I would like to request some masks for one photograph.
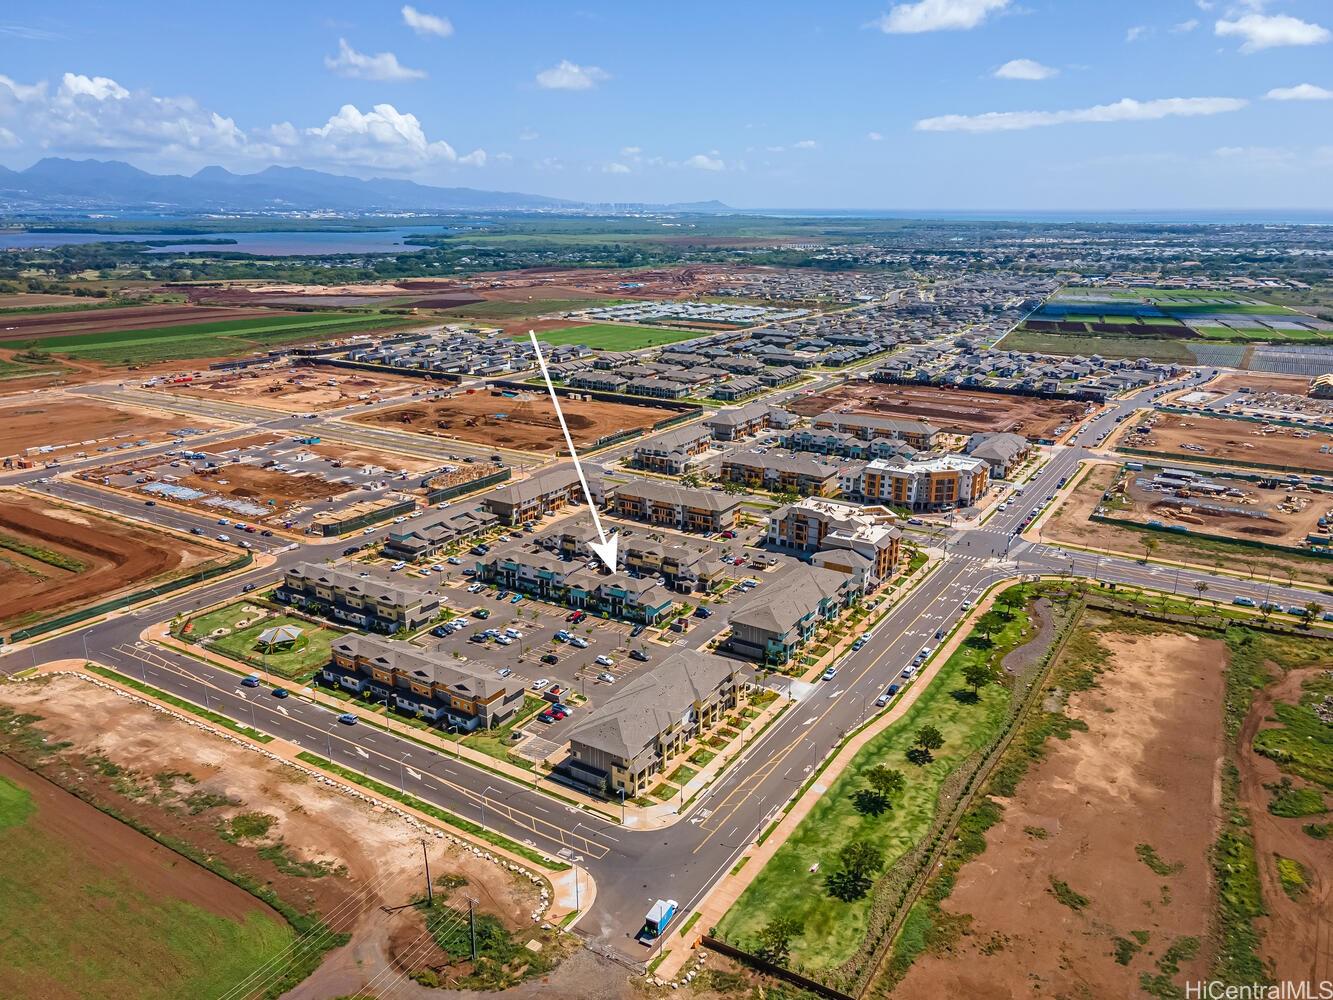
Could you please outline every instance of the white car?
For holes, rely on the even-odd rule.
[[[612,658],[603,654],[597,656],[595,662],[600,665],[609,667],[615,665]]]
[[[430,571],[439,573],[444,571],[444,566],[440,564],[434,564],[430,567]]]
[[[523,637],[523,632],[515,628],[509,627],[504,630],[504,635],[511,639],[517,639]]]
[[[514,640],[508,636],[500,635],[495,638],[496,643],[505,646],[511,645]]]
[[[585,639],[576,636],[570,639],[570,645],[580,649],[587,648],[589,644]]]
[[[540,678],[533,682],[531,686],[532,690],[538,691],[542,690],[548,686],[550,682],[548,678]]]
[[[471,623],[469,618],[465,617],[461,617],[452,620],[449,624],[457,628],[463,628],[469,626]]]

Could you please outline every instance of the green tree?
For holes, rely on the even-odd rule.
[[[844,901],[851,901],[864,897],[873,884],[873,876],[882,869],[884,862],[883,851],[866,841],[853,841],[842,848],[838,855],[838,867],[825,877],[826,889],[832,895]]]
[[[981,616],[976,623],[977,630],[982,633],[987,643],[991,642],[993,635],[1003,629],[1006,621],[996,610],[992,609]]]
[[[853,795],[854,804],[858,811],[864,814],[877,815],[892,807],[892,799],[902,793],[906,785],[906,780],[902,772],[877,763],[866,772],[865,777],[869,787],[858,789]]]
[[[933,751],[940,749],[944,744],[943,734],[932,725],[927,725],[918,730],[914,744],[906,753],[907,759],[914,764],[921,765],[929,764],[934,759]]]
[[[791,916],[778,916],[768,922],[759,932],[755,953],[760,958],[779,966],[784,966],[789,959],[791,939],[803,933],[804,924]]]
[[[972,689],[974,696],[979,696],[980,688],[990,683],[996,679],[996,673],[990,664],[985,661],[974,661],[968,663],[964,668],[963,673],[965,681]]]

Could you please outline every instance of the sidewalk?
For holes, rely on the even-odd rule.
[[[670,982],[691,959],[701,936],[717,924],[802,821],[816,802],[842,773],[865,745],[903,717],[969,633],[968,625],[991,608],[997,596],[1021,581],[1011,580],[999,583],[983,596],[939,647],[915,682],[908,686],[889,710],[848,738],[802,792],[782,818],[761,843],[752,843],[740,853],[731,869],[704,897],[691,913],[701,914],[691,927],[691,933],[684,946],[675,946],[655,971],[656,978]],[[691,918],[691,914],[682,914],[681,927]]]
[[[596,897],[596,884],[589,871],[571,868],[562,871],[536,864],[488,841],[477,839],[409,805],[358,784],[349,784],[345,779],[298,758],[302,748],[277,737],[261,744],[229,730],[218,728],[205,719],[162,701],[150,694],[98,674],[88,673],[83,660],[57,660],[40,665],[33,676],[45,674],[75,674],[92,683],[109,687],[219,736],[314,775],[327,784],[337,786],[346,794],[372,802],[382,808],[397,813],[434,832],[437,837],[451,842],[515,871],[546,882],[551,886],[550,892],[543,890],[543,898],[548,904],[544,919],[553,923],[565,922],[575,911],[575,880],[577,871],[580,912],[565,926],[572,926],[591,906]],[[90,661],[108,671],[113,669]]]

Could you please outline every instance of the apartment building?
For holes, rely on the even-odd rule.
[[[327,684],[360,694],[367,694],[435,723],[470,730],[500,726],[521,708],[525,698],[523,681],[501,679],[493,670],[395,641],[351,634],[331,644],[332,661],[320,670],[320,678]]]
[[[614,487],[608,498],[609,509],[618,516],[684,531],[709,533],[733,528],[737,521],[741,500],[725,493],[681,487],[668,483],[642,481]]]
[[[898,438],[918,449],[927,449],[937,446],[942,429],[923,421],[906,420],[862,414],[848,414],[832,412],[826,412],[813,417],[812,424],[815,429],[849,433],[866,440],[882,437]]]
[[[701,424],[695,423],[663,432],[637,444],[633,453],[633,462],[638,468],[661,473],[679,475],[689,471],[709,448],[711,437],[709,430]]]
[[[778,451],[739,451],[724,458],[721,467],[720,478],[725,481],[758,487],[777,492],[793,492],[805,495],[829,496],[836,492],[838,487],[839,470],[837,466],[824,463],[813,457]]]
[[[739,440],[771,428],[784,429],[794,426],[800,418],[786,410],[760,402],[724,409],[703,421],[715,439],[723,441]]]
[[[506,525],[517,525],[557,511],[570,504],[583,502],[585,498],[574,465],[559,465],[548,471],[538,473],[522,481],[506,485],[483,495],[481,501],[488,511]]]
[[[897,516],[885,507],[866,507],[822,498],[806,498],[796,503],[780,508],[770,514],[767,541],[770,545],[801,553],[815,565],[838,570],[857,579],[860,589],[865,592],[873,591],[896,573],[900,559],[902,534]]]
[[[661,577],[666,587],[680,593],[709,592],[722,583],[726,575],[726,566],[713,550],[652,541],[648,539],[635,538],[621,542],[625,570],[632,576],[647,577]]]
[[[729,711],[739,706],[745,697],[748,676],[739,663],[717,656],[692,650],[681,650],[670,655],[650,670],[631,680],[569,730],[570,753],[556,768],[556,774],[577,787],[608,798],[635,798],[650,790],[670,759],[684,752],[691,741],[716,727]]]
[[[731,632],[726,642],[728,649],[738,655],[774,666],[788,662],[808,643],[821,623],[835,620],[861,593],[854,578],[836,570],[801,564],[772,585],[765,596],[729,616]]]
[[[344,570],[313,563],[302,563],[287,569],[282,585],[273,593],[276,599],[319,615],[368,630],[387,633],[420,628],[436,618],[441,610],[438,597],[415,589],[386,583]]]
[[[920,512],[944,511],[974,505],[985,493],[990,483],[990,466],[984,459],[965,455],[945,455],[910,461],[902,458],[875,460],[867,463],[848,494],[866,502],[882,502]]]
[[[966,454],[985,460],[989,464],[992,479],[1006,479],[1021,466],[1031,454],[1032,445],[1025,437],[1012,433],[979,433],[971,436],[964,449]]]
[[[909,458],[917,454],[919,450],[900,438],[880,437],[865,440],[851,433],[809,428],[801,428],[788,431],[780,439],[782,446],[793,451],[800,451],[859,460],[870,460],[876,458],[889,458],[899,454]]]
[[[391,527],[384,545],[384,554],[388,557],[411,561],[416,559],[433,557],[444,549],[473,537],[498,524],[496,515],[485,509],[451,511],[434,520],[421,523],[415,520]]]
[[[608,574],[588,568],[583,562],[569,562],[541,552],[529,553],[513,553],[478,561],[476,567],[477,577],[481,580],[550,602],[609,616],[621,620],[653,624],[670,614],[676,601],[671,591],[653,579],[632,577],[624,571]]]

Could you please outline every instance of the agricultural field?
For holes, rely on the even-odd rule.
[[[13,491],[0,491],[0,616],[0,627],[10,628],[31,625],[46,618],[213,566],[231,562],[236,555],[213,544],[156,531],[140,524],[132,524]]]
[[[593,349],[616,351],[630,351],[673,343],[702,336],[703,332],[699,330],[686,330],[661,327],[648,327],[608,324],[584,324],[537,331],[539,339],[554,344],[580,344]]]
[[[1034,438],[1049,438],[1057,436],[1085,414],[1088,404],[1076,401],[1044,399],[938,387],[855,382],[845,384],[818,394],[798,396],[787,407],[800,415],[813,416],[830,410],[895,418],[925,420],[953,433],[970,434],[985,431],[1010,431]]]
[[[0,345],[17,350],[40,350],[62,357],[113,364],[142,365],[161,361],[241,355],[269,346],[414,325],[422,322],[408,317],[376,313],[301,313],[188,306],[149,306],[21,315],[7,318]]]
[[[305,996],[350,996],[405,974],[441,981],[488,973],[534,938],[547,946],[529,974],[552,969],[563,955],[561,943],[532,923],[539,890],[532,882],[443,840],[428,839],[430,868],[440,907],[466,906],[466,896],[479,899],[478,922],[488,921],[482,961],[472,968],[454,948],[427,947],[425,931],[435,911],[409,905],[387,914],[383,908],[411,904],[422,895],[422,831],[394,814],[310,779],[304,772],[72,676],[54,676],[5,686],[0,693],[0,749],[137,827],[170,840],[186,859],[49,784],[45,786],[87,812],[88,821],[60,828],[62,836],[91,841],[86,864],[68,858],[61,876],[39,867],[18,876],[34,887],[23,901],[16,938],[0,935],[0,949],[18,947],[35,982],[72,983],[79,991],[12,988],[8,980],[16,966],[0,960],[0,994],[7,996],[128,996],[151,998],[220,996],[255,973],[246,996],[276,997],[305,979]],[[68,946],[37,948],[28,937],[39,926],[44,940],[68,926]],[[9,884],[5,863],[41,856],[37,849],[19,855],[7,849],[0,867]],[[60,907],[50,920],[33,923],[31,907]],[[147,845],[140,863],[124,844],[132,838]],[[294,943],[298,946],[270,967],[263,966],[275,951]],[[73,870],[99,874],[99,880],[66,877]],[[90,956],[88,961],[68,962],[70,953]],[[108,907],[107,899],[124,899],[121,907]]]
[[[1021,591],[1016,591],[989,635],[977,630],[952,654],[925,688],[911,688],[917,698],[900,718],[873,738],[833,782],[722,919],[716,936],[745,948],[754,948],[762,932],[776,920],[790,920],[800,930],[790,936],[788,966],[846,986],[851,972],[843,963],[853,963],[879,907],[876,896],[909,878],[914,851],[934,825],[941,797],[960,785],[959,772],[998,736],[1010,711],[1016,675],[1028,671],[1055,636],[1052,610],[1043,604],[1030,611]],[[838,880],[843,852],[853,845],[868,845],[878,862],[849,893]],[[879,766],[901,773],[902,789],[881,796],[870,779]],[[924,728],[933,727],[942,739],[934,750],[921,757],[911,754]],[[997,682],[983,683],[974,691],[966,676],[968,666],[988,664]]]
[[[1076,479],[1074,488],[1053,512],[1040,524],[1036,537],[1089,549],[1124,554],[1134,558],[1146,558],[1200,565],[1217,569],[1235,569],[1249,574],[1323,585],[1333,583],[1333,563],[1314,556],[1260,549],[1232,542],[1206,539],[1151,529],[1091,521],[1093,511],[1105,505],[1120,471],[1117,465],[1099,463],[1088,466]]]
[[[1333,474],[1333,436],[1308,429],[1234,418],[1154,411],[1123,431],[1116,440],[1117,447],[1187,460],[1219,460],[1231,465]]]
[[[1000,350],[1057,355],[1099,355],[1106,358],[1127,359],[1145,358],[1160,362],[1176,362],[1191,365],[1199,362],[1182,340],[1142,338],[1125,336],[1091,336],[1033,331],[1023,326],[1006,335],[995,347]]]
[[[317,669],[332,660],[330,646],[344,635],[345,631],[313,623],[302,618],[245,601],[241,601],[192,618],[180,627],[180,636],[233,659],[288,680],[307,684]],[[265,645],[258,640],[264,631],[285,626],[300,629],[300,635],[294,642]]]
[[[344,369],[303,367],[241,371],[197,378],[189,382],[162,382],[152,387],[155,391],[194,398],[255,405],[284,412],[306,413],[338,408],[360,402],[377,401],[422,391],[423,381],[406,377],[367,373]]]
[[[458,394],[439,400],[419,401],[352,416],[353,422],[394,428],[516,450],[552,453],[565,447],[553,406],[546,392],[530,392],[514,398],[491,393]],[[576,446],[595,446],[600,440],[624,431],[650,429],[656,422],[677,415],[677,411],[657,407],[562,398],[561,408]]]
[[[611,298],[555,296],[546,291],[546,298],[542,294],[544,290],[538,289],[536,294],[530,299],[488,299],[468,304],[448,307],[445,312],[452,316],[471,318],[494,322],[531,318],[579,309],[617,305],[629,300]]]
[[[19,455],[27,449],[49,447],[51,451],[40,456],[41,460],[70,458],[77,451],[96,452],[100,446],[112,450],[119,445],[141,441],[159,442],[172,439],[183,426],[183,417],[166,417],[77,397],[33,396],[21,403],[14,403],[0,407],[0,455]],[[191,424],[192,429],[211,430],[216,428]]]

